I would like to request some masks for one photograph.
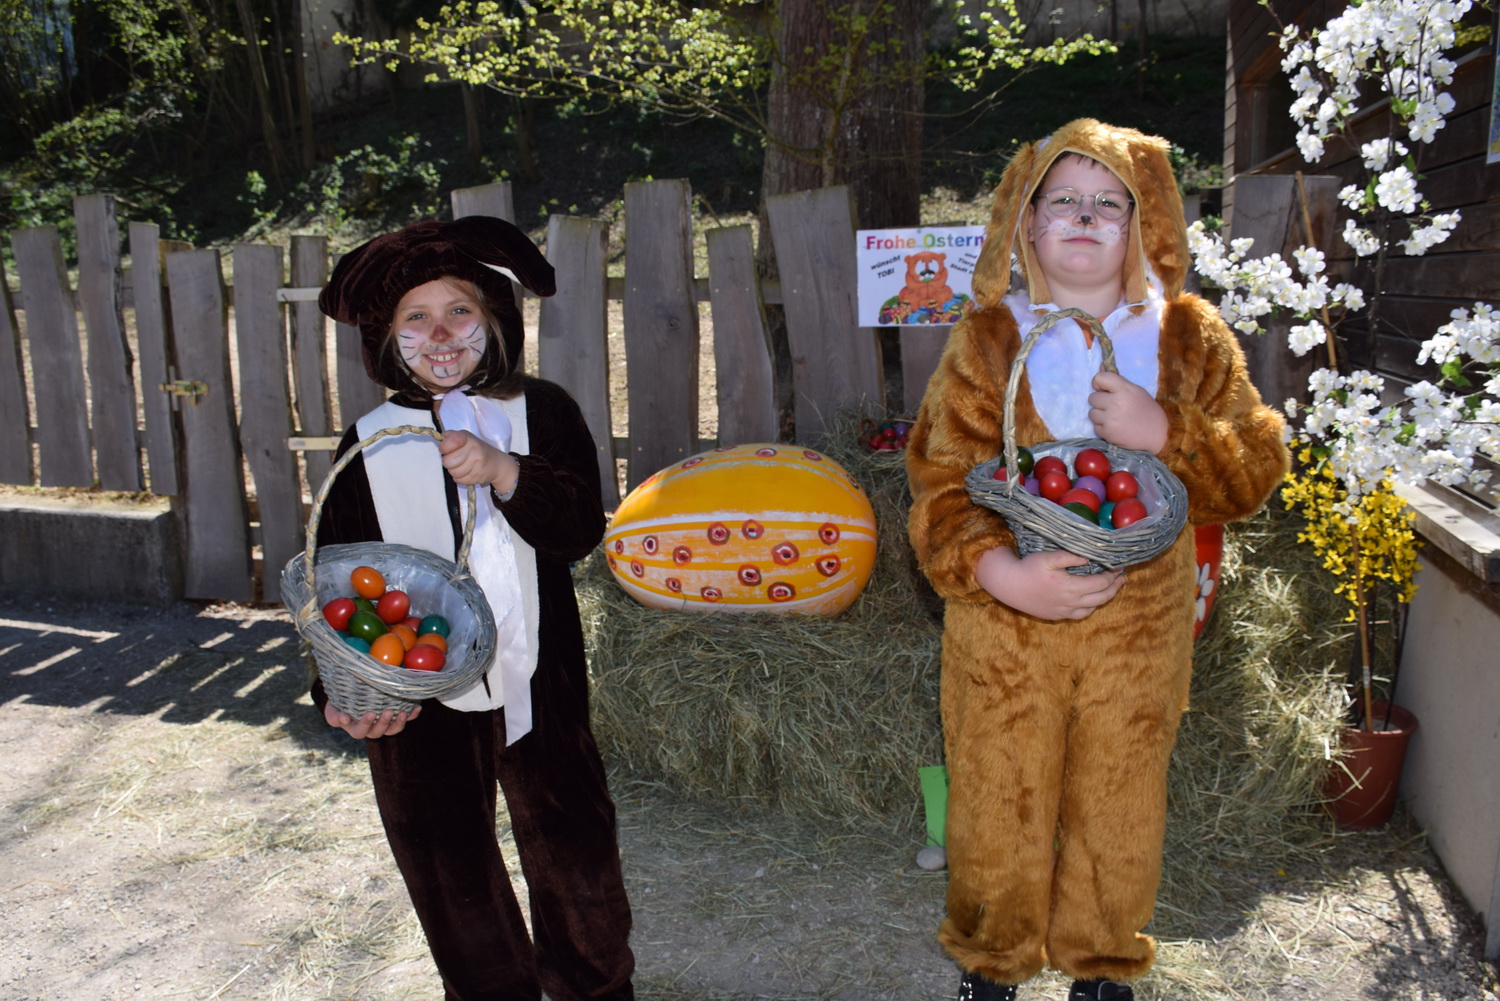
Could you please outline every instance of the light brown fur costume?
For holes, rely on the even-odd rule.
[[[1026,981],[1048,964],[1074,978],[1126,980],[1143,974],[1152,963],[1155,943],[1141,932],[1154,910],[1164,829],[1166,767],[1189,686],[1195,586],[1194,532],[1186,528],[1166,553],[1128,570],[1117,596],[1082,620],[1043,621],[998,603],[976,582],[975,563],[990,548],[1015,545],[1002,517],[969,501],[962,480],[971,467],[1000,453],[1004,383],[1024,332],[1001,298],[1007,290],[1013,246],[1037,304],[1051,299],[1028,242],[1016,238],[1026,205],[1056,157],[1071,150],[1099,160],[1127,184],[1136,203],[1122,279],[1130,303],[1144,297],[1147,257],[1167,298],[1160,325],[1156,400],[1169,418],[1168,440],[1159,455],[1188,488],[1190,524],[1228,522],[1256,511],[1287,470],[1280,415],[1265,406],[1247,378],[1242,352],[1213,306],[1181,290],[1189,261],[1181,204],[1162,140],[1086,119],[1068,124],[1043,143],[1024,146],[1003,175],[973,283],[980,309],[955,326],[926,393],[907,453],[913,501],[908,531],[924,571],[945,602],[941,697],[950,791],[946,831],[950,881],[940,941],[961,967],[1005,984]],[[1016,409],[1017,441],[1024,446],[1054,438],[1036,413],[1024,375]]]

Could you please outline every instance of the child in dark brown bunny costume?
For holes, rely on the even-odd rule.
[[[1127,1001],[1154,957],[1154,942],[1142,932],[1154,908],[1164,830],[1167,764],[1189,687],[1195,592],[1194,537],[1188,527],[1162,555],[1123,571],[1076,577],[1065,570],[1086,560],[1060,549],[1021,557],[1003,517],[968,500],[963,477],[1001,449],[1005,384],[1023,335],[1051,310],[1076,306],[1099,318],[1115,347],[1119,374],[1098,373],[1100,348],[1084,326],[1068,320],[1043,333],[1026,362],[1014,414],[1018,444],[1089,436],[1158,455],[1186,486],[1190,524],[1229,522],[1258,510],[1288,468],[1280,415],[1264,405],[1249,381],[1238,344],[1212,305],[1181,290],[1190,263],[1181,203],[1163,140],[1083,118],[1020,150],[1003,174],[973,282],[979,309],[954,327],[922,405],[907,455],[913,502],[908,530],[924,571],[945,602],[941,697],[950,793],[946,832],[950,880],[940,942],[962,969],[962,1001],[1010,1001],[1017,986],[1049,965],[1073,978],[1070,1001]],[[1014,253],[1025,284],[1008,295]]]
[[[385,426],[420,425],[444,429],[441,445],[419,436],[388,437],[354,458],[328,493],[317,544],[384,540],[420,546],[452,560],[461,532],[459,484],[476,484],[480,510],[470,565],[496,616],[496,660],[480,683],[448,699],[425,701],[407,713],[355,718],[331,703],[318,683],[313,698],[329,723],[365,740],[379,812],[450,1001],[539,1001],[543,989],[553,1001],[629,1001],[632,997],[631,919],[615,838],[615,812],[589,722],[585,653],[569,565],[595,548],[604,529],[596,446],[577,406],[562,388],[519,371],[524,333],[510,278],[543,295],[554,294],[553,269],[522,232],[497,218],[421,222],[366,243],[343,257],[318,301],[325,314],[359,327],[367,372],[395,395],[347,431],[340,452]],[[496,838],[496,787],[503,792],[530,898],[529,935]]]

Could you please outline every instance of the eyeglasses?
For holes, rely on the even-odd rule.
[[[1076,215],[1086,200],[1092,201],[1094,211],[1101,218],[1108,221],[1118,221],[1127,215],[1134,203],[1126,192],[1114,190],[1103,191],[1090,195],[1083,195],[1073,187],[1060,187],[1035,195],[1035,200],[1041,201],[1051,215],[1057,218],[1070,218]]]

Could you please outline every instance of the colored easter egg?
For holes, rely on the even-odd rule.
[[[873,568],[876,549],[875,517],[867,494],[842,467],[819,452],[788,444],[747,444],[701,453],[658,472],[637,486],[619,505],[603,543],[615,580],[640,603],[655,608],[837,614],[849,607],[863,590]]]

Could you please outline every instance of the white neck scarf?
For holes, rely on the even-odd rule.
[[[469,559],[470,570],[491,605],[497,626],[495,658],[481,682],[441,702],[460,711],[505,710],[507,745],[531,730],[530,678],[536,666],[538,620],[534,550],[516,535],[494,505],[487,487],[476,487],[478,506]],[[455,556],[444,494],[440,456],[432,442],[414,437],[387,438],[364,453],[366,469],[384,540],[419,546],[454,560]],[[466,386],[442,396],[437,412],[444,430],[466,430],[499,449],[524,454],[529,445],[523,396],[505,402],[463,392]],[[405,423],[433,426],[429,415],[388,403],[359,420],[359,434],[365,437],[382,427]],[[467,520],[467,489],[459,488],[460,522]]]

